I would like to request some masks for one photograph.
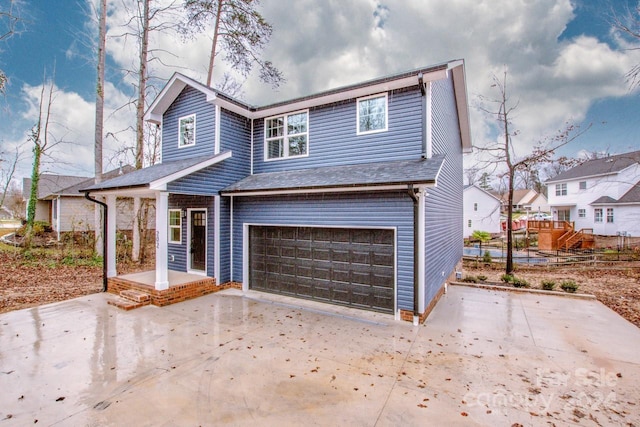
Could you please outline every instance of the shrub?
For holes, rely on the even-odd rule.
[[[477,278],[480,282],[485,282],[488,278],[487,276],[483,275],[478,275]]]
[[[478,278],[475,276],[465,276],[462,280],[462,282],[471,283],[476,283],[478,282]]]
[[[579,287],[574,280],[566,280],[561,283],[560,288],[566,292],[571,293],[575,293]]]
[[[526,288],[530,287],[530,286],[529,282],[524,279],[513,277],[512,284],[514,287],[519,288]]]
[[[541,285],[542,285],[542,289],[544,290],[553,291],[556,285],[555,281],[551,280],[542,280]]]
[[[488,264],[492,262],[492,257],[489,251],[487,250],[486,250],[483,255],[483,262]]]
[[[512,283],[514,279],[514,276],[510,274],[503,274],[501,277],[501,281],[505,283]]]

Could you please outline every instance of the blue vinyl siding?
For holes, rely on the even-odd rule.
[[[218,194],[219,190],[247,176],[250,171],[250,120],[228,111],[221,109],[221,119],[220,123],[221,131],[220,141],[221,151],[232,150],[232,157],[217,164],[201,170],[168,184],[167,188],[171,193],[213,195]],[[211,149],[211,156],[215,152]]]
[[[317,167],[411,159],[420,156],[422,147],[421,140],[422,131],[421,124],[421,95],[416,83],[416,87],[388,92],[388,131],[366,135],[356,135],[356,99],[309,109],[309,122],[308,157],[264,161],[264,119],[254,119],[254,173],[258,173]]]
[[[397,281],[397,300],[399,309],[412,310],[413,301],[413,202],[406,193],[352,194],[283,196],[265,197],[233,197],[234,228],[233,257],[233,281],[243,282],[243,224],[323,226],[330,227],[360,227],[377,228],[396,227],[397,263],[396,269]]]
[[[190,209],[207,208],[207,275],[213,278],[215,265],[215,252],[214,201],[214,197],[188,196],[171,194],[169,197],[169,209]],[[170,270],[186,272],[188,263],[187,258],[188,243],[187,240],[187,232],[188,218],[182,218],[182,244],[168,244],[168,266]],[[174,261],[170,261],[173,254]]]
[[[425,307],[430,302],[452,272],[462,256],[463,236],[462,238],[463,214],[462,196],[463,188],[463,170],[461,142],[454,96],[454,91],[451,79],[434,82],[432,86],[433,105],[432,110],[433,154],[446,154],[446,159],[437,182],[437,187],[428,189],[425,204]]]
[[[228,282],[231,280],[230,271],[230,259],[231,261],[230,252],[230,236],[231,238],[230,229],[230,198],[226,197],[221,197],[220,200],[220,279],[220,284]]]
[[[162,133],[162,161],[167,161],[203,155],[213,155],[215,146],[215,106],[207,101],[203,93],[187,85],[163,116]],[[196,141],[194,146],[178,148],[178,139],[179,118],[196,113]]]

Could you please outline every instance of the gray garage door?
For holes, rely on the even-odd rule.
[[[394,308],[394,234],[392,230],[296,227],[250,226],[250,285],[252,289],[370,310],[392,313]]]

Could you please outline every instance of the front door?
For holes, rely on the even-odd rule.
[[[195,271],[206,272],[206,210],[190,210],[190,258],[189,269]]]

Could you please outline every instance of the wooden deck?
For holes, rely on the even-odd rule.
[[[595,247],[595,238],[593,234],[593,229],[583,229],[576,231],[574,222],[564,221],[538,220],[530,220],[527,224],[527,228],[529,232],[534,232],[538,234],[538,248],[541,250],[552,250],[591,249]]]

